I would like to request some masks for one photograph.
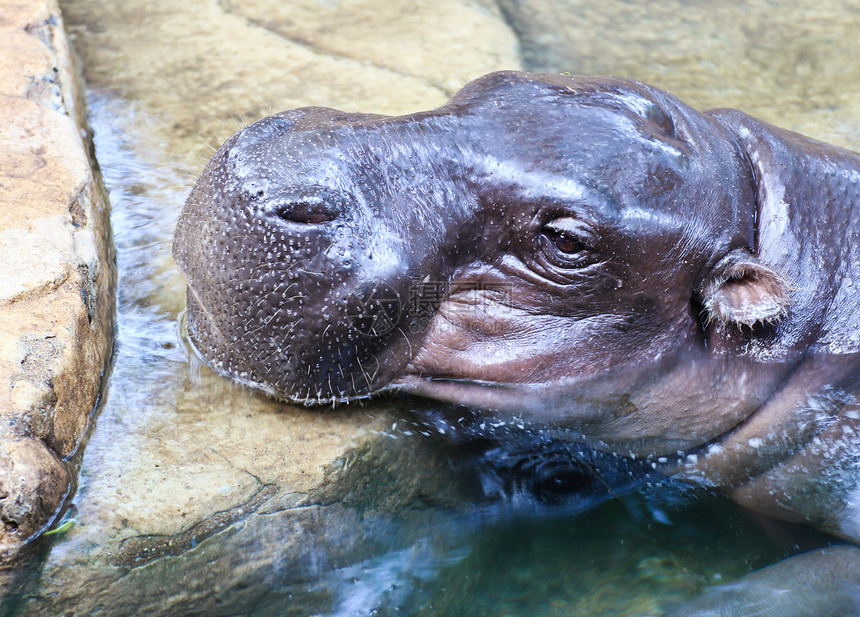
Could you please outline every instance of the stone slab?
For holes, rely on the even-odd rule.
[[[89,421],[99,395],[102,376],[109,356],[112,309],[107,208],[88,153],[89,140],[84,128],[79,90],[58,5],[52,0],[5,2],[0,9],[0,564],[8,561],[53,521],[74,489],[76,470],[69,460],[84,440]]]

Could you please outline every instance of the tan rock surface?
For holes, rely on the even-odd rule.
[[[298,106],[317,105],[352,111],[399,114],[438,106],[469,79],[494,70],[521,67],[516,38],[496,11],[467,0],[445,0],[441,6],[431,1],[369,0],[331,3],[308,0],[293,2],[225,2],[214,0],[169,3],[160,2],[95,0],[63,2],[63,8],[90,84],[118,91],[124,99],[140,103],[145,111],[165,117],[163,141],[174,151],[183,150],[208,159],[211,149],[243,125],[271,113]],[[199,168],[204,161],[199,158],[189,160],[189,167]]]
[[[0,562],[15,555],[21,546],[52,521],[73,487],[75,470],[66,460],[81,444],[100,390],[101,376],[109,355],[109,334],[112,311],[108,254],[107,210],[91,170],[68,47],[56,2],[6,2],[0,9],[0,497]]]
[[[819,0],[815,2],[772,0],[739,4],[670,0],[658,3],[635,3],[624,0],[498,0],[521,42],[525,62],[530,70],[613,75],[632,78],[663,88],[697,109],[734,107],[779,126],[856,150],[860,149],[860,135],[855,118],[860,117],[860,99],[856,85],[860,80],[860,37],[860,15],[855,6],[840,0]]]
[[[71,511],[74,527],[37,543],[46,550],[39,580],[17,581],[18,614],[210,614],[214,611],[240,613],[265,603],[269,579],[277,576],[273,614],[314,614],[300,599],[288,613],[276,608],[299,582],[372,555],[409,534],[390,536],[390,518],[419,504],[432,517],[439,513],[424,502],[456,504],[458,482],[439,453],[416,436],[390,435],[397,418],[386,403],[319,411],[286,406],[233,385],[204,368],[178,337],[185,285],[169,258],[173,227],[185,194],[214,146],[244,124],[273,111],[307,104],[386,113],[403,113],[436,106],[465,81],[486,71],[519,66],[515,38],[496,13],[471,2],[446,1],[447,17],[433,15],[428,2],[420,12],[430,23],[424,38],[407,2],[376,2],[393,48],[388,62],[368,29],[357,40],[330,10],[304,25],[307,36],[265,27],[221,1],[127,0],[70,0],[63,3],[64,16],[94,94],[89,101],[97,153],[111,196],[119,273],[116,355],[103,406],[81,462],[81,485]],[[10,274],[10,294],[22,294],[27,285],[52,286],[68,273],[47,267],[34,274]],[[327,27],[352,41],[352,51],[325,50]],[[349,19],[371,4],[343,5]],[[303,590],[325,603],[330,590]]]
[[[502,18],[496,7],[487,2],[483,7],[473,2],[458,0],[430,0],[383,2],[376,0],[343,0],[336,2],[320,2],[316,0],[299,0],[287,3],[272,3],[264,0],[222,2],[235,13],[266,29],[321,53],[359,61],[365,66],[382,68],[392,73],[422,78],[451,96],[465,83],[492,70],[516,68],[519,64],[517,39],[507,27],[499,27]]]

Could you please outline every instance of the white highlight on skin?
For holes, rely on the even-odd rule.
[[[642,117],[647,117],[654,108],[654,104],[653,102],[638,95],[630,93],[617,92],[613,94],[617,99],[624,102],[627,107]]]
[[[653,101],[631,93],[616,93],[615,96],[627,106],[632,111],[644,119],[648,118],[656,110],[660,113],[658,107]],[[669,143],[661,139],[653,139],[648,142],[654,146],[671,155],[679,158],[683,155],[681,151]]]
[[[852,169],[838,169],[837,174],[850,182],[857,184],[860,184],[860,172]]]
[[[522,186],[522,193],[538,195],[546,199],[551,199],[577,201],[585,199],[589,194],[584,186],[572,178],[548,173],[533,169],[525,170],[521,165],[517,165],[512,161],[508,161],[496,159],[486,159],[484,171],[490,175],[499,176],[505,178],[516,178],[526,181]]]
[[[778,179],[777,175],[769,173],[760,178],[762,191],[759,193],[764,196],[765,201],[761,207],[762,220],[758,221],[761,239],[762,253],[761,257],[767,262],[774,263],[778,262],[778,254],[772,254],[768,247],[773,247],[773,251],[784,253],[787,248],[784,241],[792,236],[786,234],[789,219],[788,206],[786,199],[786,188]],[[745,140],[754,144],[758,139],[746,127],[737,127],[738,134]],[[759,153],[754,150],[749,153],[754,167],[765,167],[761,162]],[[771,241],[775,239],[783,239],[783,241]]]

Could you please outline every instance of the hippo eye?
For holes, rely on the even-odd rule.
[[[572,218],[560,218],[552,221],[543,226],[541,233],[541,243],[545,257],[553,264],[560,267],[581,267],[594,261],[595,254],[592,245],[592,235],[582,222]]]
[[[583,244],[575,238],[573,238],[563,233],[559,233],[552,238],[556,248],[562,253],[567,254],[574,254],[580,252],[585,248]]]

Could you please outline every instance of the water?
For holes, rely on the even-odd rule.
[[[455,616],[653,615],[702,591],[826,540],[806,530],[761,520],[718,496],[648,485],[623,495],[598,495],[588,502],[544,498],[505,484],[505,474],[476,452],[445,446],[412,420],[407,403],[384,401],[329,411],[306,411],[274,403],[216,377],[196,360],[181,336],[184,287],[169,256],[172,232],[182,201],[213,147],[242,125],[275,110],[308,104],[398,114],[439,105],[468,78],[501,68],[613,73],[651,81],[699,107],[734,105],[786,127],[850,147],[860,147],[857,47],[858,13],[836,3],[760,2],[716,7],[693,0],[640,7],[623,2],[419,2],[402,11],[398,2],[281,2],[65,0],[62,4],[91,88],[89,103],[98,156],[111,198],[119,273],[118,340],[113,370],[100,414],[83,456],[79,491],[66,519],[76,523],[70,530],[47,539],[38,569],[15,603],[16,615],[388,615]]]

